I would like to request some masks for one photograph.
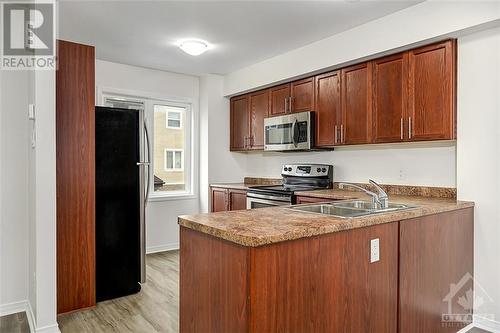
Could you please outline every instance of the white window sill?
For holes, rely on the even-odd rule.
[[[199,197],[195,194],[189,193],[174,193],[170,194],[153,194],[149,196],[148,201],[149,202],[160,202],[164,201],[185,200],[196,199]]]

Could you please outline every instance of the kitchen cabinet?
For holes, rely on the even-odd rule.
[[[316,197],[298,196],[296,198],[296,204],[318,203],[323,202],[329,202],[333,201],[332,199],[320,198]]]
[[[56,186],[57,190],[56,207],[57,291],[57,313],[60,314],[95,306],[96,302],[95,241],[95,74],[95,47],[66,41],[57,40],[58,69],[55,74],[56,86]]]
[[[180,250],[181,254],[180,269],[180,332],[383,332],[392,333],[397,331],[398,268],[398,222],[276,243],[258,247],[243,246],[180,226]],[[370,240],[378,237],[382,255],[378,262],[370,262]]]
[[[246,150],[249,138],[249,98],[247,94],[242,96],[231,98],[230,105],[230,148],[233,152],[233,150]]]
[[[238,210],[242,210],[246,209],[246,190],[211,187],[211,212],[229,211]]]
[[[399,235],[400,240],[399,261],[399,332],[455,332],[463,326],[451,325],[443,325],[442,315],[451,313],[461,315],[467,314],[469,310],[458,304],[457,299],[466,296],[466,292],[476,287],[473,283],[473,260],[474,214],[473,207],[454,211],[401,221]],[[457,290],[449,289],[452,285],[458,286]]]
[[[229,200],[229,209],[230,211],[239,210],[245,210],[246,208],[246,191],[242,190],[229,189],[228,194]]]
[[[423,47],[409,51],[409,77],[408,120],[409,124],[408,139],[412,141],[455,139],[455,121],[456,61],[456,41],[446,41],[441,43]]]
[[[341,111],[341,88],[340,71],[335,71],[321,75],[315,76],[315,87],[316,91],[315,96],[316,100],[315,102],[316,110],[315,114],[316,134],[316,147],[331,147],[339,143],[339,134]]]
[[[283,84],[285,85],[280,85],[269,89],[270,99],[270,113],[269,111],[270,116],[282,115],[288,112],[289,108],[290,90],[290,84]]]
[[[373,61],[373,142],[377,143],[400,142],[407,138],[407,103],[408,61],[408,53],[404,52],[379,59]]]
[[[234,97],[231,102],[231,151],[242,151],[263,149],[263,119],[267,116],[276,116],[294,112],[315,111],[315,148],[331,148],[342,145],[351,145],[456,139],[456,40],[445,41],[383,57],[344,68],[269,88],[265,90]]]
[[[250,111],[250,130],[248,142],[247,147],[249,149],[263,149],[264,145],[264,118],[269,117],[269,90],[264,90],[249,94]]]
[[[291,90],[290,103],[289,108],[291,112],[297,112],[314,111],[314,95],[315,91],[314,87],[315,83],[314,77],[308,78],[292,82],[290,90]]]
[[[340,144],[365,144],[371,142],[372,122],[372,103],[371,92],[372,64],[370,61],[360,64],[345,68],[341,70],[341,81],[342,95],[341,99],[342,111],[342,121],[340,127]]]

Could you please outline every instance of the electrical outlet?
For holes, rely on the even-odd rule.
[[[28,119],[31,120],[35,120],[35,105],[33,104],[29,104],[28,113]]]
[[[376,262],[380,260],[380,253],[379,240],[377,237],[376,239],[372,239],[370,242],[371,253],[370,256],[370,262],[372,263]]]

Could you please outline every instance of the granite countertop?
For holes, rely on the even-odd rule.
[[[179,225],[245,246],[254,247],[285,241],[331,233],[385,223],[394,222],[444,212],[473,207],[475,203],[466,201],[457,201],[452,199],[433,198],[414,196],[389,195],[390,203],[400,203],[419,207],[406,210],[396,211],[352,218],[342,218],[326,215],[304,212],[283,207],[274,207],[246,210],[179,216],[178,221]],[[360,192],[354,192],[331,189],[325,190],[301,192],[296,194],[319,197],[323,197],[334,200],[359,198],[366,199],[366,195]]]

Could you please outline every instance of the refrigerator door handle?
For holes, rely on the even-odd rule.
[[[150,147],[150,143],[149,134],[146,122],[144,122],[144,130],[146,139],[147,159],[146,163],[144,165],[148,166],[146,171],[147,177],[146,190],[145,201],[145,205],[147,205],[147,201],[149,196],[150,190],[150,164],[151,158]]]

